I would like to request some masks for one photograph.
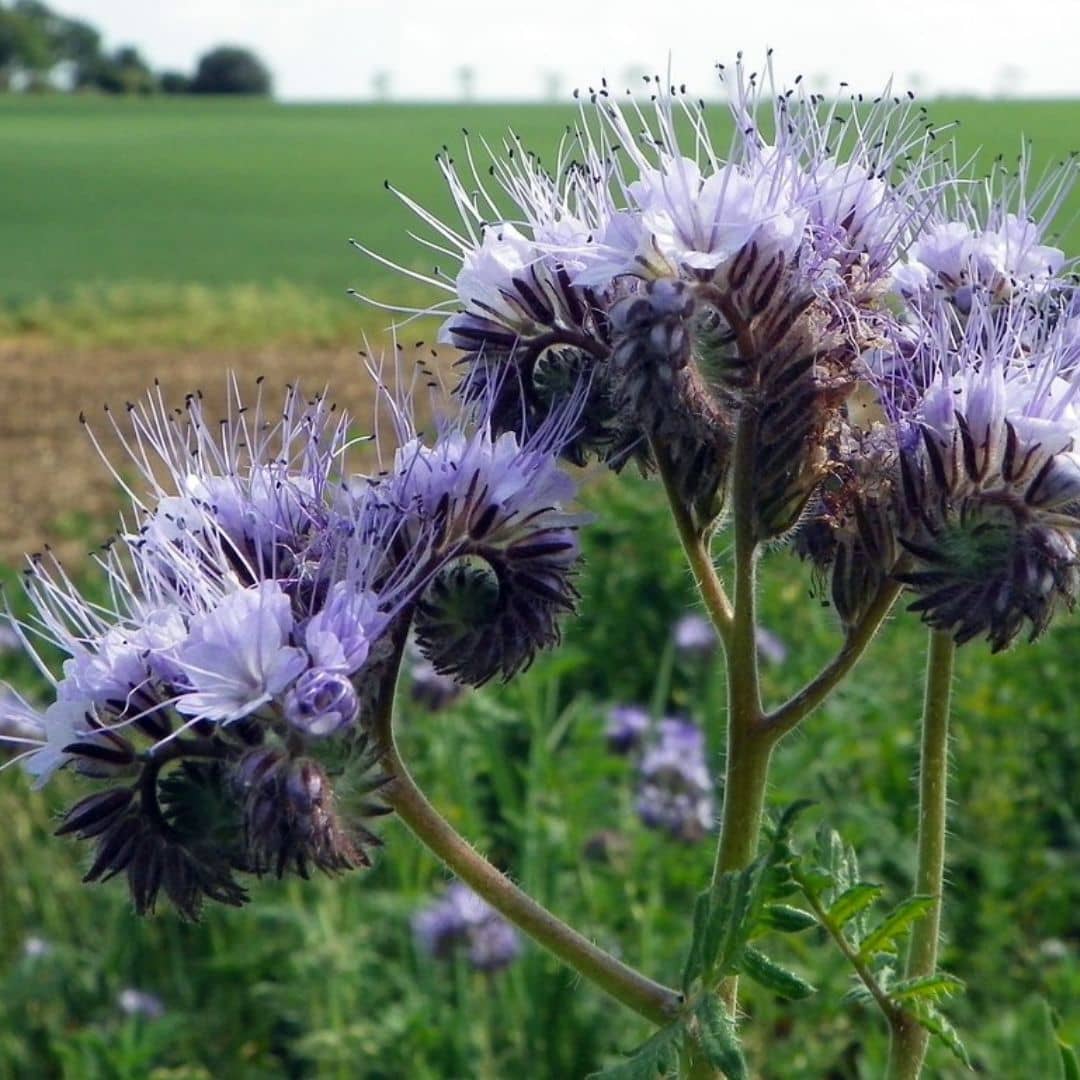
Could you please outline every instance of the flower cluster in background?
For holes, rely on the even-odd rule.
[[[422,952],[436,960],[451,960],[459,951],[463,952],[470,967],[476,971],[492,973],[509,966],[520,954],[522,946],[517,931],[482,898],[461,882],[455,881],[450,884],[440,898],[412,915],[412,928],[415,941]]]
[[[647,827],[666,832],[674,838],[687,842],[697,842],[713,829],[716,813],[712,776],[707,760],[704,732],[694,722],[678,717],[666,717],[655,721],[647,709],[634,705],[617,705],[608,710],[605,731],[608,747],[614,754],[634,756],[636,788],[635,809],[640,819]]]

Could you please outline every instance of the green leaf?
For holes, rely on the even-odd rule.
[[[888,990],[890,998],[899,1002],[911,1000],[926,1000],[935,1001],[964,990],[964,983],[958,978],[943,971],[931,975],[902,980],[891,985]]]
[[[702,950],[701,963],[703,972],[711,974],[715,967],[724,942],[731,936],[732,930],[731,926],[735,910],[736,896],[740,874],[734,870],[723,874],[714,887],[710,896],[707,922],[702,935]]]
[[[790,804],[782,813],[776,825],[772,831],[773,844],[785,843],[798,817],[808,809],[815,805],[815,800],[801,799]]]
[[[928,896],[913,896],[897,905],[861,943],[859,949],[859,958],[865,960],[880,952],[896,952],[896,940],[908,931],[911,925],[927,913],[934,906],[935,898]]]
[[[679,1021],[658,1030],[625,1061],[590,1075],[586,1080],[654,1080],[667,1074],[676,1064],[677,1047],[684,1034],[683,1023]]]
[[[863,912],[881,896],[883,890],[881,886],[864,882],[860,882],[844,890],[833,902],[828,911],[829,917],[839,929]]]
[[[734,1024],[727,1015],[716,995],[708,994],[701,999],[694,1012],[699,1024],[698,1038],[710,1064],[720,1069],[728,1080],[747,1080],[749,1075],[746,1063],[737,1039]]]
[[[970,1058],[955,1029],[939,1010],[934,1006],[925,1002],[917,1002],[913,1014],[922,1026],[941,1041],[953,1054],[960,1061],[969,1069],[973,1068]]]
[[[1076,1057],[1071,1048],[1063,1043],[1058,1032],[1055,1012],[1047,1001],[1041,999],[1032,1002],[1028,1013],[1037,1012],[1037,1017],[1032,1016],[1031,1029],[1038,1028],[1038,1039],[1031,1051],[1038,1056],[1038,1062],[1035,1066],[1040,1077],[1046,1076],[1046,1080],[1072,1080],[1069,1069],[1077,1069]]]
[[[739,966],[742,972],[761,985],[788,999],[797,1000],[807,997],[816,992],[816,988],[796,974],[785,968],[755,948],[748,946],[743,951]]]
[[[732,871],[723,875],[714,894],[709,930],[705,937],[706,949],[704,954],[705,970],[715,975],[725,975],[732,971],[743,947],[752,934],[760,919],[765,900],[765,881],[768,865],[765,857],[759,857],[742,871]]]
[[[1080,1080],[1080,1061],[1071,1046],[1059,1041],[1059,1048],[1061,1053],[1064,1076],[1065,1080]]]
[[[706,965],[703,959],[705,942],[711,903],[710,891],[706,891],[698,895],[694,905],[692,920],[692,936],[682,976],[682,985],[684,992],[688,994],[693,980],[702,974]]]
[[[784,904],[769,904],[764,907],[762,914],[762,926],[783,933],[797,933],[817,925],[817,919],[812,913]]]

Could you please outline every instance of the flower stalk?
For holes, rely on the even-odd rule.
[[[376,718],[376,732],[381,748],[381,762],[393,778],[380,794],[416,837],[456,875],[504,917],[570,967],[641,1016],[660,1026],[672,1020],[682,1004],[680,994],[646,977],[586,939],[510,881],[469,844],[434,807],[414,781],[397,747],[392,728],[390,695],[385,695]]]
[[[933,904],[913,928],[904,974],[907,979],[931,975],[936,971],[941,921],[947,815],[948,734],[953,669],[956,646],[951,633],[933,630],[930,635],[925,687],[920,762],[918,854],[915,894],[933,897]],[[921,1074],[930,1035],[910,1014],[902,1013],[892,1024],[887,1080],[916,1080]]]

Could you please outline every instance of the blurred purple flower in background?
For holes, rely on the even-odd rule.
[[[121,1012],[129,1017],[153,1020],[159,1019],[165,1014],[166,1010],[164,1003],[155,995],[133,988],[125,988],[117,995],[117,1004]]]
[[[627,754],[641,745],[651,724],[651,717],[647,709],[636,705],[616,705],[609,710],[605,729],[605,734],[609,748],[613,753]]]
[[[689,658],[706,658],[713,654],[719,643],[715,629],[706,617],[696,612],[691,612],[680,617],[674,625],[673,634],[676,649],[679,654]]]
[[[701,839],[714,825],[715,808],[711,776],[706,762],[704,733],[692,722],[676,718],[665,718],[658,723],[656,740],[646,748],[639,765],[639,785],[636,806],[639,815],[646,826],[667,832],[678,839],[692,843]]]
[[[411,923],[415,942],[420,949],[435,959],[449,960],[460,946],[466,948],[469,965],[476,971],[494,972],[505,968],[515,960],[521,951],[521,944],[517,931],[482,898],[461,882],[455,881],[449,885],[442,897],[414,914]]]
[[[759,658],[771,664],[777,665],[781,664],[787,659],[788,651],[786,644],[777,634],[762,626],[758,626],[755,632],[756,645]]]

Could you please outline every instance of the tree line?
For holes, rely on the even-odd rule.
[[[127,45],[108,51],[103,48],[100,32],[88,22],[56,13],[38,0],[16,0],[11,5],[0,4],[0,89],[52,90],[62,88],[118,94],[270,94],[273,82],[269,70],[252,51],[238,46],[222,45],[211,49],[198,59],[194,72],[155,71],[134,46]]]

